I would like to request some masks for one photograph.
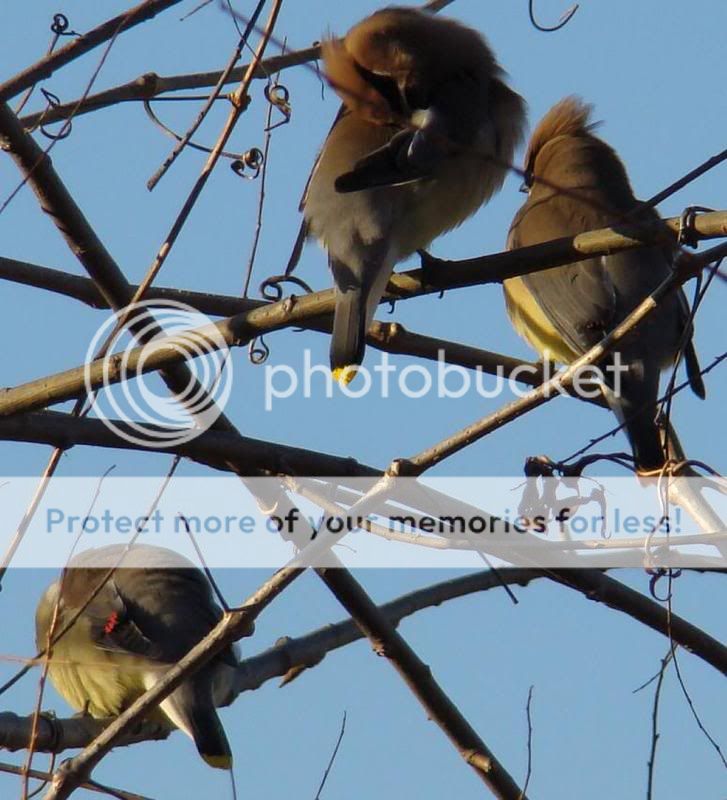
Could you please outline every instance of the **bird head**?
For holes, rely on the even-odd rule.
[[[452,85],[467,87],[473,110],[477,108],[491,78],[499,75],[500,71],[489,48],[480,34],[456,21],[413,8],[391,7],[377,12],[355,25],[342,40],[329,39],[322,44],[324,65],[326,76],[349,110],[376,124],[397,124],[417,127],[437,114],[452,111],[447,107]]]

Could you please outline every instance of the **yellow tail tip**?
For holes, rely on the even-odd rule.
[[[353,380],[357,373],[358,369],[357,365],[346,365],[348,366],[336,368],[332,370],[332,375],[334,379],[339,385],[346,386]]]
[[[232,770],[232,757],[228,755],[211,755],[201,754],[202,757],[207,764],[212,767],[217,769]]]

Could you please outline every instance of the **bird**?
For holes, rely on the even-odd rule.
[[[595,133],[596,124],[591,122],[593,107],[576,96],[568,96],[552,107],[534,129],[525,154],[523,190],[528,192],[527,200],[516,213],[509,231],[507,246],[509,250],[616,224],[628,219],[660,225],[656,210],[635,198],[625,167],[615,150]],[[547,360],[566,364],[575,361],[628,316],[673,270],[676,245],[665,244],[632,251],[624,251],[505,280],[503,284],[507,312],[516,331]],[[667,459],[656,417],[661,370],[674,364],[682,346],[689,384],[701,399],[705,392],[693,343],[687,300],[681,289],[665,298],[654,312],[619,345],[619,357],[625,372],[606,369],[601,391],[629,438],[637,474],[650,475],[662,469]]]
[[[481,34],[455,20],[416,9],[393,6],[378,11],[353,26],[342,40],[328,39],[321,44],[325,76],[344,102],[314,164],[302,202],[304,236],[318,240],[326,250],[335,285],[335,309],[329,360],[334,378],[344,386],[354,377],[364,355],[365,335],[396,263],[427,247],[435,237],[459,225],[500,189],[524,132],[525,108],[524,100],[504,83],[504,74]]]
[[[89,600],[70,629],[52,644],[48,672],[53,685],[72,708],[96,718],[117,716],[164,675],[221,620],[222,612],[213,599],[210,584],[202,571],[185,558],[168,549],[147,545],[135,545],[127,550],[122,544],[82,551],[73,558],[60,577],[44,593],[36,610],[36,641],[39,651],[46,649],[53,618],[56,612],[55,634],[61,631]],[[231,748],[215,707],[230,704],[236,696],[234,680],[239,659],[236,646],[229,646],[163,699],[153,718],[162,717],[192,738],[202,759],[213,768],[232,769]],[[111,566],[122,564],[105,580]]]

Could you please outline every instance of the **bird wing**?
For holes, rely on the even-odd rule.
[[[212,599],[209,586],[203,574],[195,568],[120,568],[109,578],[83,611],[83,616],[90,626],[90,635],[98,648],[138,656],[162,663],[173,663],[184,655],[216,625],[222,613]],[[105,568],[84,568],[69,570],[63,592],[71,613],[88,599],[89,595],[108,574]],[[236,663],[231,651],[222,655],[224,659]]]
[[[152,641],[139,626],[131,608],[119,590],[115,579],[112,575],[82,613],[90,625],[90,635],[96,646],[104,650],[122,652],[156,660],[160,657]],[[103,579],[108,570],[91,568],[76,570],[70,573],[75,582],[85,584],[88,595]]]
[[[540,311],[574,354],[581,354],[595,344],[614,325],[617,306],[616,293],[603,258],[594,258],[522,276],[521,281],[529,297],[518,297],[516,303],[534,303],[538,307],[532,312]],[[590,220],[573,218],[556,196],[544,200],[528,201],[515,217],[508,238],[508,250],[536,244],[595,227]],[[528,309],[520,309],[527,315]]]
[[[329,139],[334,129],[341,119],[349,113],[344,104],[341,104],[325,140],[324,145],[318,153],[315,160],[305,185],[301,199],[299,203],[299,212],[303,211],[305,207],[310,187],[316,172],[319,167],[325,148],[325,144]]]
[[[376,187],[404,185],[432,177],[435,160],[427,158],[422,160],[411,157],[415,143],[416,131],[404,129],[398,132],[385,144],[358,161],[352,170],[337,177],[335,181],[335,190],[342,193],[359,191]]]

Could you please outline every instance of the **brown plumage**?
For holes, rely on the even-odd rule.
[[[612,225],[630,218],[659,223],[657,211],[643,207],[634,195],[623,163],[614,150],[594,133],[594,125],[590,123],[591,107],[572,96],[555,105],[537,125],[527,149],[525,165],[530,195],[513,220],[507,246],[513,249]],[[504,281],[507,309],[516,330],[541,353],[550,359],[567,363],[578,358],[618,324],[671,273],[675,249],[669,246],[659,246],[588,260]],[[606,373],[605,397],[625,427],[639,472],[658,470],[666,458],[655,419],[660,370],[672,364],[686,333],[685,362],[692,387],[699,396],[705,395],[687,321],[688,307],[682,290],[666,298],[656,312],[621,343],[618,355],[627,370],[617,378],[617,372]]]
[[[559,137],[566,136],[586,137],[591,135],[598,124],[589,121],[593,110],[592,105],[583,103],[579,98],[572,96],[565,98],[549,110],[533,131],[528,144],[524,159],[526,171],[531,170],[535,160],[545,145],[554,143]]]
[[[523,130],[524,106],[522,99],[505,85],[493,55],[480,34],[458,22],[415,9],[391,7],[375,13],[353,27],[342,40],[323,43],[325,73],[344,102],[314,168],[302,205],[308,233],[326,247],[336,286],[336,305],[330,364],[339,380],[350,381],[363,357],[366,330],[374,314],[395,264],[468,218],[500,188]]]

